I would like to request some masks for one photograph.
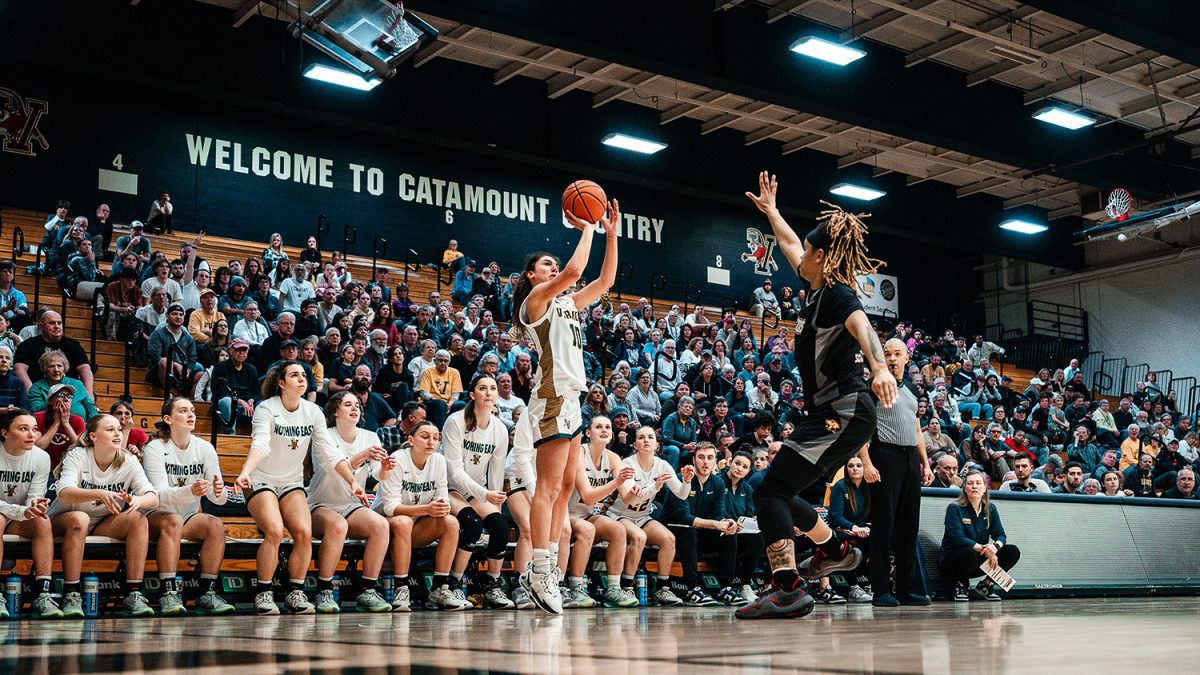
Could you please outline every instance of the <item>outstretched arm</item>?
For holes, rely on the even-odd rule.
[[[523,305],[528,321],[538,321],[549,306],[552,300],[572,286],[582,275],[586,267],[590,254],[590,249],[595,228],[570,214],[566,214],[568,221],[575,227],[581,230],[581,238],[572,256],[556,277],[534,287]]]
[[[581,290],[571,296],[577,308],[581,309],[588,306],[600,298],[605,292],[609,290],[615,281],[618,262],[617,244],[621,219],[618,202],[614,199],[610,201],[608,210],[606,215],[601,221],[606,237],[605,256],[599,278],[590,283]],[[567,213],[568,220],[578,220],[573,214]]]
[[[767,217],[776,238],[777,245],[788,260],[793,270],[798,269],[803,256],[803,242],[782,216],[778,210],[776,202],[778,186],[776,176],[765,171],[759,173],[759,194],[755,195],[747,190],[745,194]]]

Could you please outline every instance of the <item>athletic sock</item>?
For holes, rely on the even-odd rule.
[[[141,591],[142,580],[126,580],[123,585],[123,587],[126,597],[132,593]]]
[[[273,591],[274,584],[272,580],[266,580],[256,579],[255,582],[256,588],[256,592],[268,592]]]
[[[777,570],[772,573],[772,581],[774,586],[781,589],[789,591],[794,590],[799,583],[800,579],[796,568],[785,568]]]
[[[582,589],[587,587],[587,581],[586,577],[573,577],[568,578],[568,583],[571,588]]]
[[[559,553],[559,544],[556,542],[551,542],[548,546],[548,553],[550,558],[557,564],[558,555]]]
[[[361,591],[372,590],[377,589],[378,585],[378,577],[367,577],[363,576],[361,579],[362,583]]]
[[[634,588],[635,580],[634,576],[620,575],[620,587],[629,589]]]
[[[449,573],[435,573],[432,582],[432,589],[435,590],[444,586],[449,586]]]
[[[532,567],[535,572],[541,574],[549,573],[557,564],[557,558],[551,554],[549,549],[533,549]]]
[[[164,593],[172,592],[177,590],[176,579],[174,574],[167,575],[165,574],[160,574],[160,579],[162,591]]]
[[[828,558],[840,559],[842,556],[842,541],[832,529],[830,535],[826,540],[819,542],[815,542],[818,549]]]
[[[199,579],[198,591],[199,595],[203,595],[210,591],[216,591],[216,584],[218,576],[214,574],[205,574],[201,573]]]
[[[79,580],[69,581],[64,580],[63,589],[64,596],[69,593],[81,593],[81,583]]]
[[[620,575],[606,575],[607,586],[611,588],[616,588],[621,586],[622,584]]]
[[[304,583],[304,579],[289,579],[289,590],[292,591],[297,591],[295,590],[303,591]]]
[[[52,586],[52,578],[49,576],[38,576],[34,578],[36,582],[35,586],[40,587],[39,593],[50,593]]]
[[[322,578],[318,577],[317,586],[318,591],[325,590],[332,590],[333,586],[332,577],[328,578]]]

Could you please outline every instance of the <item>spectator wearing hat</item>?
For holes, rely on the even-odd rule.
[[[80,416],[85,422],[98,412],[93,400],[89,397],[81,381],[67,376],[69,365],[68,359],[61,350],[50,350],[39,356],[39,367],[45,376],[30,387],[27,399],[28,409],[34,413],[48,409],[54,392],[71,391],[71,413]]]
[[[76,394],[71,386],[60,382],[48,391],[48,404],[46,409],[34,414],[41,435],[35,442],[36,447],[46,451],[50,456],[52,469],[56,468],[61,462],[64,455],[69,449],[77,445],[86,428],[83,418],[71,412],[72,402]]]
[[[238,419],[252,417],[259,394],[259,380],[257,370],[249,361],[250,344],[244,339],[238,338],[231,341],[230,358],[215,365],[211,379],[214,405],[214,414],[221,423],[226,434],[235,434]]]
[[[223,313],[217,310],[217,294],[212,288],[203,288],[199,294],[200,307],[191,313],[188,323],[188,332],[197,344],[207,343],[212,336],[212,330],[217,322],[225,317]]]
[[[780,311],[778,298],[773,292],[773,285],[771,279],[765,279],[761,286],[753,291],[749,309],[756,316],[761,318],[767,311],[778,317]]]
[[[1176,438],[1166,442],[1165,447],[1159,451],[1155,458],[1155,463],[1154,474],[1156,479],[1168,473],[1177,471],[1190,464],[1187,460],[1179,451],[1179,442]]]
[[[1046,383],[1039,377],[1034,377],[1029,380],[1029,385],[1022,397],[1029,401],[1038,401],[1041,396],[1041,392]]]
[[[243,316],[246,304],[250,301],[247,291],[246,280],[240,276],[233,276],[230,281],[228,291],[225,295],[219,297],[217,308],[225,315],[229,322],[235,326]]]
[[[116,250],[115,260],[121,260],[126,254],[131,253],[136,255],[141,266],[149,262],[152,254],[150,242],[144,232],[144,224],[140,221],[135,220],[130,225],[130,233],[118,238],[115,246]]]
[[[169,384],[173,390],[189,396],[194,388],[195,380],[202,369],[197,358],[196,343],[183,327],[185,311],[181,303],[175,302],[167,306],[165,322],[157,327],[149,337],[147,345],[147,356],[149,368],[147,379],[167,388]]]
[[[107,339],[127,341],[131,338],[136,329],[134,324],[135,314],[141,306],[141,292],[137,285],[137,270],[124,268],[119,271],[115,282],[109,284],[105,290],[109,312],[105,330]]]
[[[473,285],[475,280],[475,269],[476,265],[474,260],[466,259],[462,268],[456,272],[452,288],[451,297],[462,306],[468,305],[471,298]]]

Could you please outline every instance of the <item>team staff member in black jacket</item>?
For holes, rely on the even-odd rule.
[[[1005,532],[997,508],[989,503],[987,479],[982,471],[971,471],[964,480],[963,493],[959,499],[947,506],[945,521],[945,530],[938,561],[943,579],[955,585],[954,600],[960,602],[976,599],[1000,600],[993,587],[994,583],[986,576],[975,588],[968,591],[969,579],[983,574],[980,567],[986,559],[996,563],[1005,570],[1010,570],[1020,558],[1020,550],[1007,544]]]
[[[683,466],[682,479],[690,484],[688,499],[681,499],[672,494],[667,495],[666,507],[660,520],[669,526],[676,539],[676,556],[682,565],[684,583],[687,588],[685,603],[690,606],[707,606],[716,602],[703,588],[698,571],[698,546],[709,550],[720,549],[723,539],[728,539],[737,532],[738,524],[725,515],[725,484],[722,477],[713,473],[716,465],[716,449],[711,443],[699,443],[693,454],[693,466]],[[721,577],[722,588],[719,592],[720,600],[728,605],[745,604],[731,587],[733,572],[731,564],[727,577]]]
[[[919,526],[921,485],[929,485],[933,480],[924,445],[924,437],[917,414],[917,398],[907,386],[900,386],[896,404],[889,408],[876,404],[877,429],[868,451],[860,453],[864,463],[865,478],[870,485],[872,534],[869,540],[870,579],[876,607],[931,604],[927,596],[914,592],[917,538]],[[901,340],[893,338],[884,345],[884,356],[889,370],[900,382],[909,360],[907,347]],[[895,551],[895,594],[891,593],[890,580],[889,548]]]

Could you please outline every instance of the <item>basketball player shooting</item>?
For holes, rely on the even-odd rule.
[[[556,570],[557,550],[551,550],[550,535],[565,520],[581,447],[582,420],[579,400],[586,383],[583,359],[583,338],[578,312],[597,301],[614,283],[617,266],[617,241],[620,216],[618,201],[612,200],[600,222],[606,234],[605,256],[599,278],[574,293],[564,295],[581,276],[587,265],[595,227],[569,211],[563,211],[568,222],[582,233],[571,259],[561,271],[556,257],[540,251],[528,257],[513,293],[513,330],[528,335],[540,360],[529,404],[519,423],[514,438],[514,455],[526,458],[536,447],[535,486],[530,513],[530,534],[534,557],[520,577],[521,585],[540,609],[556,615],[563,612]]]
[[[736,612],[738,619],[803,617],[811,612],[815,601],[803,590],[796,562],[793,527],[816,543],[816,553],[802,564],[806,577],[857,568],[863,553],[842,540],[819,518],[815,508],[797,496],[806,487],[833,474],[872,437],[876,424],[875,407],[861,372],[864,360],[872,375],[870,388],[886,408],[897,399],[897,382],[887,368],[880,341],[871,326],[855,292],[856,274],[874,273],[884,263],[868,257],[865,242],[867,230],[861,218],[835,207],[821,213],[817,227],[801,239],[779,213],[776,202],[778,187],[776,177],[765,172],[759,174],[759,194],[745,194],[766,215],[782,252],[810,289],[801,308],[795,340],[795,360],[802,380],[809,416],[800,418],[753,495],[772,573],[772,589]]]

